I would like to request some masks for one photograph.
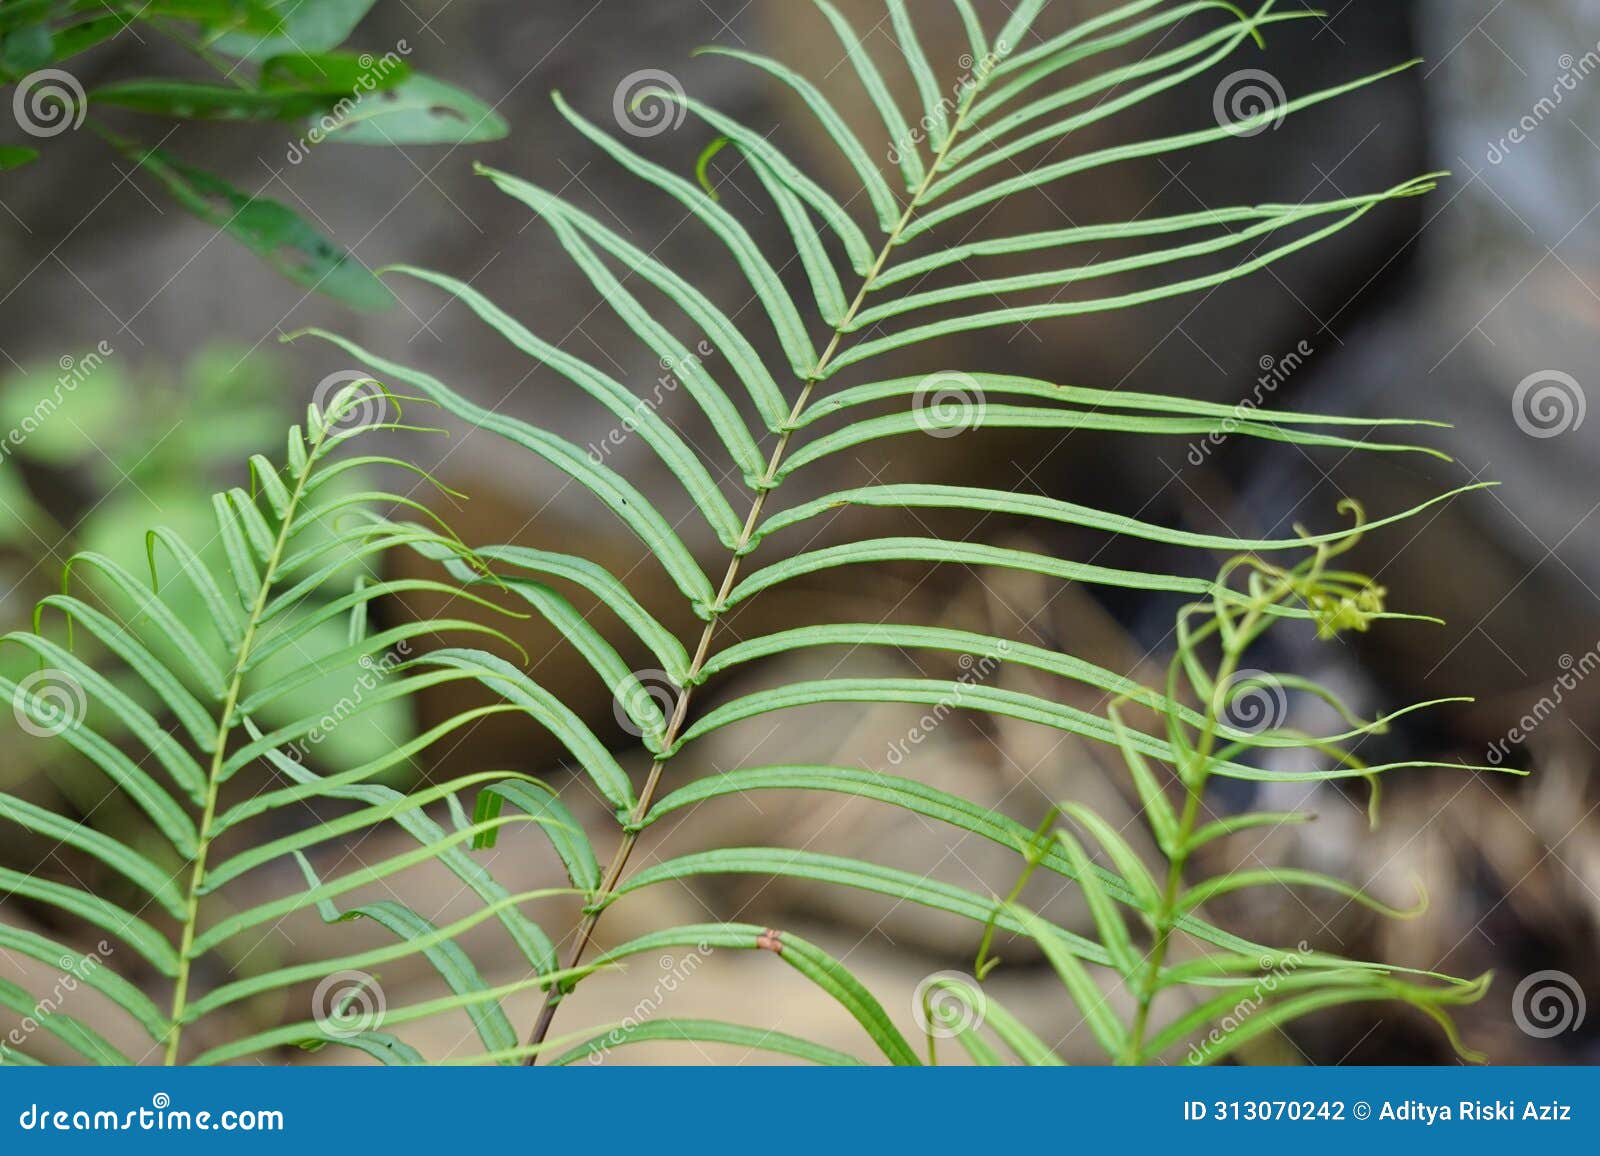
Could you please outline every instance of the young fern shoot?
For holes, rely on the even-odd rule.
[[[1469,980],[1348,959],[1299,945],[1244,953],[1215,950],[1186,936],[1180,922],[1214,900],[1252,889],[1313,889],[1328,892],[1390,918],[1414,918],[1426,909],[1425,898],[1410,910],[1395,909],[1343,880],[1299,867],[1241,869],[1193,880],[1193,857],[1215,843],[1314,819],[1306,812],[1213,813],[1206,789],[1223,761],[1295,750],[1313,752],[1331,766],[1300,776],[1309,784],[1362,776],[1370,784],[1372,821],[1376,823],[1379,773],[1406,766],[1369,767],[1356,750],[1406,711],[1362,722],[1331,691],[1303,678],[1246,667],[1250,651],[1265,633],[1311,623],[1320,639],[1368,629],[1374,619],[1398,617],[1383,611],[1385,591],[1364,576],[1331,566],[1360,540],[1355,533],[1335,544],[1321,544],[1300,564],[1287,568],[1244,554],[1224,567],[1212,596],[1183,607],[1176,619],[1177,649],[1168,666],[1165,732],[1172,754],[1168,768],[1151,765],[1122,718],[1125,698],[1107,708],[1140,809],[1162,862],[1150,868],[1119,828],[1081,803],[1064,802],[1052,811],[1024,852],[1029,864],[998,909],[1010,913],[1038,942],[1109,1062],[1212,1064],[1312,1012],[1353,1003],[1387,1001],[1409,1005],[1437,1022],[1460,1057],[1480,1063],[1484,1057],[1461,1044],[1449,1009],[1483,998],[1490,976]],[[1079,880],[1111,970],[1132,1001],[1131,1016],[1124,1022],[1091,972],[1053,929],[1017,901],[1030,877],[1048,858],[1064,858]],[[994,1006],[987,994],[952,979],[945,1011],[958,1038],[975,1058],[986,1046],[969,1009]],[[1349,725],[1342,733],[1316,736],[1290,727],[1291,695],[1320,700]],[[1131,912],[1114,902],[1089,851],[1095,847],[1135,896]],[[981,981],[999,962],[990,953],[991,934],[986,936],[974,970]],[[1186,700],[1201,704],[1200,718],[1187,717],[1173,705]],[[1161,996],[1182,1009],[1161,1019],[1154,1011]],[[1014,1030],[1003,1020],[991,1026],[1008,1045]],[[1340,505],[1361,527],[1361,508],[1348,500]],[[1146,947],[1137,946],[1129,915],[1148,937]]]

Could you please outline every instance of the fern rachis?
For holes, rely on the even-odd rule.
[[[812,373],[804,380],[768,460],[694,652],[684,686],[680,688],[663,740],[669,750],[676,742],[686,720],[694,686],[708,660],[720,617],[739,577],[741,565],[764,510],[767,496],[775,487],[795,424],[802,418],[815,388],[843,343],[851,323],[865,303],[877,276],[882,272],[959,134],[965,117],[977,92],[973,90],[963,101],[945,143],[884,242],[853,300],[836,326]],[[625,830],[599,891],[601,901],[616,890],[637,839],[636,830]],[[666,763],[658,758],[652,764],[631,818],[631,824],[641,824],[650,812]],[[597,908],[580,926],[566,964],[570,970],[580,963],[604,908]],[[532,1032],[530,1043],[537,1046],[546,1038],[559,1000],[553,987]]]

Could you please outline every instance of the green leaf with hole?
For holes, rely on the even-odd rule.
[[[482,100],[456,87],[427,75],[414,75],[394,87],[364,97],[326,133],[329,141],[377,146],[478,143],[503,138],[510,131],[506,121]]]
[[[389,289],[359,261],[308,224],[297,212],[276,201],[247,194],[213,175],[178,162],[160,150],[124,150],[161,181],[176,200],[196,216],[233,236],[294,282],[361,309],[377,310],[391,307],[395,300]]]

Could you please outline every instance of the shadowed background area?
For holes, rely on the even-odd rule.
[[[905,375],[971,367],[1105,389],[1160,392],[1232,405],[1451,422],[1428,438],[1456,460],[1339,454],[1237,437],[1144,439],[992,429],[860,445],[794,486],[796,500],[896,476],[1027,490],[1192,530],[1280,538],[1297,522],[1325,529],[1346,493],[1383,515],[1476,479],[1501,481],[1365,542],[1356,557],[1400,607],[1439,615],[1447,625],[1400,624],[1331,645],[1281,643],[1274,663],[1323,680],[1369,716],[1399,702],[1471,694],[1477,702],[1403,719],[1370,755],[1526,767],[1528,779],[1435,770],[1387,784],[1379,829],[1367,830],[1365,788],[1226,785],[1238,806],[1314,810],[1320,819],[1233,849],[1243,864],[1314,866],[1403,904],[1419,879],[1433,901],[1423,917],[1396,924],[1346,902],[1264,891],[1213,913],[1239,934],[1283,940],[1292,927],[1317,948],[1460,975],[1497,972],[1489,998],[1462,1012],[1463,1035],[1498,1062],[1591,1062],[1600,1012],[1547,1034],[1517,1004],[1523,979],[1553,970],[1600,999],[1600,678],[1600,527],[1599,422],[1584,420],[1600,307],[1600,30],[1587,0],[1349,0],[1324,16],[1270,28],[1266,52],[1247,44],[1223,66],[1052,146],[1060,155],[1211,126],[1238,87],[1289,98],[1420,57],[1422,64],[1246,138],[1070,177],[972,220],[973,238],[1239,205],[1327,200],[1389,189],[1423,173],[1450,170],[1432,194],[1385,203],[1352,228],[1242,281],[1128,310],[949,339],[900,361]],[[21,626],[76,548],[139,556],[146,524],[204,522],[212,489],[244,483],[247,454],[278,451],[283,426],[348,359],[328,345],[279,337],[318,324],[436,375],[484,406],[542,423],[628,473],[676,522],[689,506],[658,460],[580,394],[428,285],[396,277],[397,307],[365,314],[304,290],[164,199],[154,181],[84,130],[52,139],[46,162],[0,177],[2,422],[20,424],[61,373],[92,365],[48,424],[0,466],[5,624]],[[575,269],[543,223],[472,170],[480,162],[556,189],[688,276],[741,322],[758,311],[682,206],[642,188],[556,114],[553,89],[598,124],[629,115],[627,82],[650,69],[765,133],[834,187],[853,188],[851,171],[761,73],[695,47],[750,48],[808,67],[856,124],[872,112],[817,11],[786,0],[467,0],[378,4],[360,28],[364,49],[404,44],[410,61],[477,94],[510,123],[505,140],[460,146],[300,150],[280,127],[162,123],[162,149],[203,160],[239,188],[292,205],[365,265],[416,264],[467,280],[544,337],[604,367],[659,408],[691,444],[714,444],[712,427]],[[906,707],[836,704],[754,719],[699,746],[693,775],[755,761],[890,767],[1034,824],[1062,797],[1086,800],[1135,839],[1143,832],[1114,751],[1006,719],[959,711],[930,730]],[[971,568],[928,566],[815,574],[742,609],[728,625],[743,638],[795,621],[874,621],[897,615],[1058,646],[1153,684],[1169,656],[1173,600]],[[972,968],[974,929],[908,904],[762,878],[679,884],[618,907],[601,938],[612,943],[659,924],[726,917],[804,932],[846,961],[909,1024],[911,990],[929,973]],[[491,434],[453,429],[406,447],[470,501],[439,504],[463,540],[580,550],[623,576],[668,629],[691,638],[697,624],[642,548],[579,488]],[[1009,888],[1015,857],[862,801],[771,793],[708,803],[695,820],[651,833],[642,860],[732,841],[874,857],[988,894]],[[796,975],[713,952],[587,980],[562,1015],[597,1024],[648,1011],[757,1021],[842,1047],[855,1027]],[[1399,1010],[1360,1006],[1310,1018],[1256,1046],[1256,1062],[1450,1063],[1432,1024]],[[564,770],[556,742],[510,715],[489,717],[415,768],[419,777],[494,767],[539,773],[600,829],[605,806]],[[944,534],[1132,568],[1162,568],[1159,544],[957,513],[925,512]],[[1052,971],[1018,943],[993,981],[997,995],[1073,1061],[1094,1054]],[[550,628],[518,625],[530,672],[626,750],[607,686]],[[712,155],[704,177],[763,244],[780,242],[784,225],[736,149]],[[185,67],[177,48],[121,34],[82,60],[84,85]],[[88,787],[8,730],[5,783],[91,811]],[[326,758],[350,757],[463,708],[444,694],[329,743]],[[683,174],[715,134],[691,116],[631,143]],[[512,888],[550,885],[559,868],[533,839],[505,839],[493,862]],[[967,43],[953,6],[917,0],[930,58],[953,75]],[[781,544],[794,551],[905,523],[901,512],[851,510]],[[955,659],[886,652],[856,660],[855,675],[962,674]],[[309,956],[321,923],[297,917],[251,948],[278,960]],[[0,848],[4,865],[50,877],[75,868],[44,843]],[[652,1045],[627,1059],[754,1061],[738,1050]],[[1007,668],[995,677],[1096,711],[1104,701]],[[1042,34],[1111,8],[1104,0],[1054,0]],[[892,33],[876,0],[839,4],[871,43]],[[836,663],[801,651],[760,679],[822,678]],[[1088,923],[1075,894],[1029,896],[1065,925]],[[698,519],[681,525],[689,546],[714,555],[718,545]],[[50,913],[7,900],[7,919],[49,927]],[[423,597],[382,610],[393,621],[442,609]],[[391,1001],[425,970],[382,976]],[[1115,281],[1130,293],[1158,276],[1134,270]],[[22,964],[0,961],[0,979],[21,980]]]

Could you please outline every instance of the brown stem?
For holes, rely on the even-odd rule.
[[[819,381],[841,347],[847,327],[854,320],[946,158],[976,94],[976,88],[967,96],[945,141],[884,244],[855,297],[804,385],[783,426],[717,593],[663,738],[663,749],[670,752],[686,720],[693,688],[710,652],[710,645],[740,571],[741,563],[773,486],[794,430]],[[602,914],[612,896],[638,840],[638,829],[647,817],[661,779],[667,756],[656,757],[599,889],[577,929],[562,970],[573,970],[580,964]],[[530,1037],[525,1064],[534,1065],[564,993],[559,982],[550,986]]]

